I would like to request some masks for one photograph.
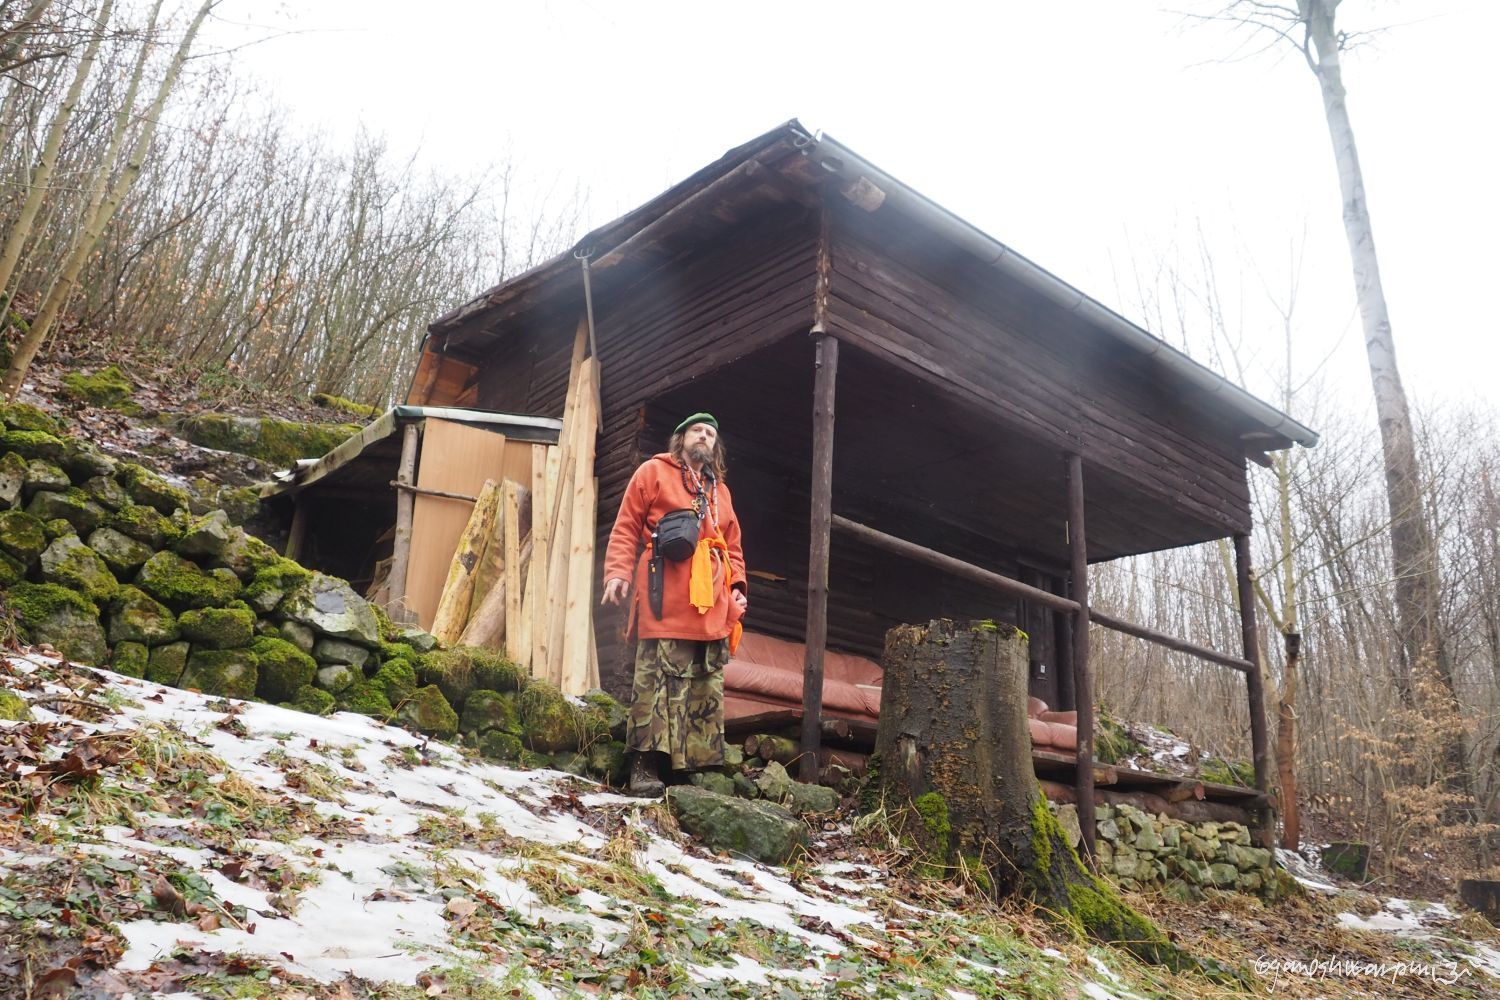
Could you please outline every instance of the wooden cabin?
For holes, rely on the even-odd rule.
[[[625,485],[639,461],[661,450],[680,417],[704,409],[719,418],[751,575],[749,628],[807,644],[807,672],[821,676],[824,646],[878,659],[888,627],[938,617],[997,619],[1019,624],[1031,637],[1031,691],[1055,707],[1089,713],[1084,564],[1231,536],[1237,539],[1246,586],[1251,512],[1245,465],[1274,450],[1315,444],[1317,435],[890,176],[839,143],[791,121],[744,144],[632,212],[589,233],[577,247],[476,297],[431,323],[407,403],[561,417],[576,328],[585,316],[601,372],[602,427],[597,442],[599,558]],[[1247,675],[1259,769],[1265,766],[1264,710],[1253,650],[1213,651],[1095,613],[1091,621],[1203,655]],[[600,673],[607,689],[628,692],[631,655],[622,637],[623,613],[596,615]],[[1253,604],[1246,602],[1246,641],[1253,644]]]

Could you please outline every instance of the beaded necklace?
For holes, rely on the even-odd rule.
[[[694,473],[688,467],[686,462],[682,462],[679,466],[682,483],[686,492],[692,497],[692,507],[701,521],[707,513],[714,528],[718,531],[717,502],[717,481],[710,473]],[[705,483],[712,483],[712,489],[707,489]]]

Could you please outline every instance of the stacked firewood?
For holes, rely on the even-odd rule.
[[[825,745],[818,748],[819,783],[828,787],[843,788],[852,779],[862,777],[868,769],[868,755],[858,750]],[[794,769],[802,756],[797,740],[787,736],[771,734],[753,734],[743,739],[742,748],[746,765],[754,767],[774,762]],[[823,722],[824,739],[830,741],[849,740],[851,735],[848,723],[841,720],[830,719]]]
[[[558,446],[533,445],[530,483],[487,481],[457,547],[431,631],[440,641],[499,649],[532,675],[555,683],[564,693],[577,695],[600,686],[592,616],[597,480],[594,476],[595,438],[599,426],[598,363],[583,356],[584,337],[577,339]]]

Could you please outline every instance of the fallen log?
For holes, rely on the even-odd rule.
[[[452,644],[462,633],[467,621],[476,573],[488,549],[494,543],[500,491],[494,480],[486,480],[457,545],[434,617],[431,633],[444,645]]]

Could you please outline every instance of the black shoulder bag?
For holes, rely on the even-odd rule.
[[[664,560],[679,562],[691,558],[699,543],[700,520],[696,511],[689,507],[671,511],[661,517],[651,533],[652,556],[648,563],[648,599],[652,611],[658,620],[662,619],[664,594]]]

